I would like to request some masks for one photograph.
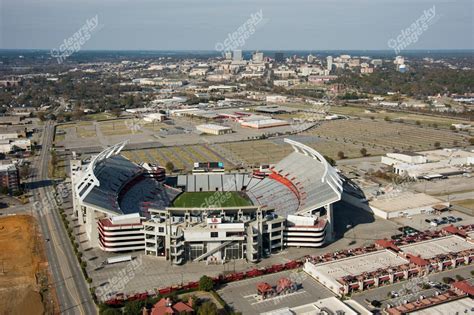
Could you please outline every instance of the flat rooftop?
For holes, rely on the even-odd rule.
[[[427,259],[434,257],[440,254],[447,254],[451,252],[458,252],[474,248],[474,244],[469,242],[461,237],[453,235],[448,236],[436,239],[424,241],[417,243],[401,246],[399,247],[403,252],[418,256],[422,258]]]
[[[295,307],[290,308],[288,307],[268,312],[260,313],[260,315],[296,315],[319,314],[325,314],[325,309],[332,311],[335,315],[338,311],[342,314],[351,315],[357,315],[358,313],[351,308],[342,301],[335,297],[329,297],[318,301]]]
[[[474,153],[465,150],[451,149],[441,149],[439,150],[425,151],[421,153],[426,156],[429,161],[439,161],[447,159],[458,158],[462,158],[473,157]]]
[[[405,264],[409,262],[408,261],[387,250],[380,250],[373,252],[342,259],[323,264],[315,265],[316,269],[320,272],[336,280],[349,275],[356,276],[366,272],[373,272],[380,268],[384,269]]]
[[[403,211],[409,209],[419,208],[426,207],[430,207],[434,205],[443,203],[443,201],[441,200],[423,193],[415,193],[407,192],[394,196],[381,199],[377,199],[370,202],[370,206],[372,206],[378,209],[388,212],[392,212]]]
[[[205,128],[211,130],[227,130],[231,129],[231,128],[227,126],[223,126],[214,124],[202,124],[195,127],[201,128]]]
[[[408,313],[411,315],[431,315],[460,314],[468,314],[472,312],[472,308],[474,308],[474,300],[468,297],[460,299],[430,307],[424,309]]]

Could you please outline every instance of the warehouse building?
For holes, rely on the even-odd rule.
[[[257,129],[271,128],[274,127],[286,126],[290,124],[288,121],[270,118],[271,119],[255,120],[249,121],[245,121],[241,123],[241,126],[246,127]]]
[[[382,163],[393,167],[393,172],[401,176],[405,176],[416,179],[426,179],[428,180],[441,177],[466,173],[471,173],[470,166],[474,164],[474,152],[455,149],[442,149],[417,153],[410,152],[396,153],[388,153],[380,159]]]
[[[204,125],[200,125],[196,126],[196,129],[201,132],[207,134],[216,135],[220,135],[232,133],[232,128],[230,127],[217,125],[215,124],[202,124]]]
[[[445,208],[449,208],[449,202],[441,200],[432,196],[422,193],[404,192],[393,196],[389,195],[382,196],[369,202],[370,211],[375,215],[384,219],[390,219],[434,212],[442,206]]]

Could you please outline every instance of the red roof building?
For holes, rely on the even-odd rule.
[[[410,262],[415,264],[416,265],[420,267],[423,267],[429,265],[429,262],[426,260],[420,257],[409,254],[406,255]]]
[[[441,230],[449,234],[458,235],[464,237],[468,236],[466,235],[468,234],[464,231],[463,231],[452,225],[441,228],[443,229]]]
[[[194,310],[192,307],[193,305],[191,297],[190,297],[187,303],[181,302],[173,303],[170,298],[163,298],[156,303],[151,310],[143,309],[143,315],[156,315],[179,314],[194,314]]]
[[[400,248],[395,245],[390,241],[385,239],[380,239],[382,240],[377,240],[375,243],[376,247],[380,247],[386,249],[391,249],[396,252],[399,252],[400,250]]]
[[[457,281],[452,284],[452,287],[459,291],[460,291],[465,294],[467,294],[471,297],[474,297],[474,288],[468,281],[464,280],[462,281]]]

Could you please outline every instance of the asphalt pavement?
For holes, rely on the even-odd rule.
[[[34,162],[34,173],[30,184],[33,188],[31,189],[33,202],[37,205],[34,208],[34,214],[38,221],[45,243],[46,253],[55,288],[59,303],[61,314],[97,314],[97,309],[93,301],[89,291],[89,287],[83,275],[79,264],[73,250],[68,236],[60,218],[55,198],[55,192],[54,187],[48,178],[48,170],[50,155],[54,133],[54,126],[52,122],[47,122],[44,127],[42,139],[42,148],[39,158],[37,157]]]

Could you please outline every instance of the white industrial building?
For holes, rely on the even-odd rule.
[[[232,128],[227,126],[223,126],[214,124],[205,124],[196,126],[197,130],[203,133],[214,135],[221,135],[225,134],[232,133]]]
[[[442,149],[416,153],[409,152],[399,153],[388,153],[382,157],[381,162],[384,164],[392,166],[395,173],[401,176],[405,176],[413,178],[420,178],[429,179],[457,174],[470,173],[471,171],[470,167],[474,164],[474,152],[455,149]]]
[[[290,124],[288,121],[270,118],[270,119],[257,120],[247,121],[241,122],[241,126],[246,127],[257,129],[269,128],[282,126],[286,126]]]
[[[165,115],[167,114],[157,113],[151,113],[149,114],[145,114],[143,118],[144,121],[147,122],[161,122],[165,120],[167,116]]]
[[[370,209],[375,215],[384,219],[393,219],[393,218],[410,216],[420,214],[426,214],[435,212],[435,209],[441,206],[449,207],[449,202],[444,201],[432,196],[423,193],[401,192],[403,193],[383,195],[376,199],[370,201],[369,204]]]

